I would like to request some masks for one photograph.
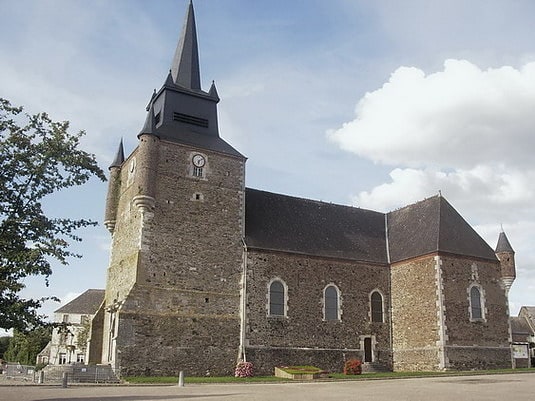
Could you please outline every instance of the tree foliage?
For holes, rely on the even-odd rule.
[[[9,346],[9,344],[12,338],[11,336],[4,336],[0,337],[0,359],[4,359],[4,354],[7,350]]]
[[[24,279],[29,276],[44,276],[47,285],[54,261],[67,265],[69,257],[81,257],[68,249],[71,242],[81,240],[75,233],[76,229],[97,224],[89,220],[52,217],[45,215],[41,202],[48,196],[63,189],[84,184],[93,176],[105,180],[104,172],[98,167],[94,156],[80,149],[80,138],[86,134],[82,131],[74,134],[68,132],[69,122],[53,122],[45,112],[33,115],[23,113],[22,107],[15,107],[7,100],[0,98],[0,204],[0,328],[13,328],[24,330],[43,324],[43,317],[36,312],[45,299],[24,299],[19,295],[24,286]]]
[[[25,333],[24,333],[14,329],[13,337],[9,343],[8,349],[4,354],[5,360],[9,362],[16,362],[25,365],[35,365],[37,356],[48,343],[51,339],[52,329],[51,327],[40,327]]]

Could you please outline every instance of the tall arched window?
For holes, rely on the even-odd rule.
[[[384,322],[383,313],[383,298],[380,292],[379,291],[375,291],[371,294],[370,298],[371,308],[371,321],[374,322],[382,323]]]
[[[340,320],[339,297],[339,293],[338,288],[334,285],[328,285],[324,290],[324,320]]]
[[[286,316],[286,300],[285,287],[284,283],[280,280],[273,280],[269,286],[269,316]]]
[[[479,320],[484,319],[484,308],[482,296],[480,288],[476,284],[470,288],[469,295],[470,293],[470,314],[471,320]]]

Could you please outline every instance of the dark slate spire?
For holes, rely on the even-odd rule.
[[[193,5],[190,1],[183,28],[182,32],[174,57],[171,70],[174,83],[184,88],[192,90],[201,90],[200,72],[197,37]]]
[[[499,237],[495,252],[497,253],[504,252],[509,252],[514,253],[514,251],[504,231],[502,230],[499,235]]]
[[[171,68],[162,87],[152,97],[149,103],[147,119],[139,135],[147,134],[156,136],[162,140],[185,144],[201,149],[210,150],[238,157],[245,158],[240,153],[222,139],[219,135],[217,109],[217,105],[220,99],[214,83],[208,92],[201,90],[198,47],[193,6],[190,0],[183,28]]]
[[[112,163],[109,167],[109,169],[113,168],[114,167],[120,167],[123,163],[125,159],[124,154],[123,140],[121,138],[118,150],[114,159]]]

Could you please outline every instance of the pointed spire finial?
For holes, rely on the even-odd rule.
[[[187,89],[196,90],[201,90],[200,72],[197,37],[193,4],[190,0],[181,36],[175,52],[171,70],[174,83]]]
[[[220,100],[214,81],[213,80],[210,88],[209,93],[210,96],[218,101]]]
[[[120,167],[123,163],[125,159],[124,154],[123,139],[121,138],[117,153],[113,161],[109,167],[110,171],[113,167]]]

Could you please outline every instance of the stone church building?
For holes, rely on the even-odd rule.
[[[220,99],[214,83],[206,92],[201,87],[194,9],[190,2],[170,72],[159,91],[155,91],[148,105],[146,121],[138,135],[139,145],[125,158],[122,143],[110,170],[109,189],[106,202],[105,224],[113,237],[104,302],[93,320],[92,341],[101,357],[89,362],[110,364],[124,375],[176,375],[180,369],[188,375],[230,375],[238,360],[252,361],[258,374],[272,374],[276,365],[314,365],[330,371],[341,371],[347,358],[360,357],[368,369],[423,370],[510,368],[512,361],[507,293],[515,277],[514,252],[503,231],[494,251],[441,195],[386,213],[277,194],[245,187],[245,157],[219,136],[217,106]]]

